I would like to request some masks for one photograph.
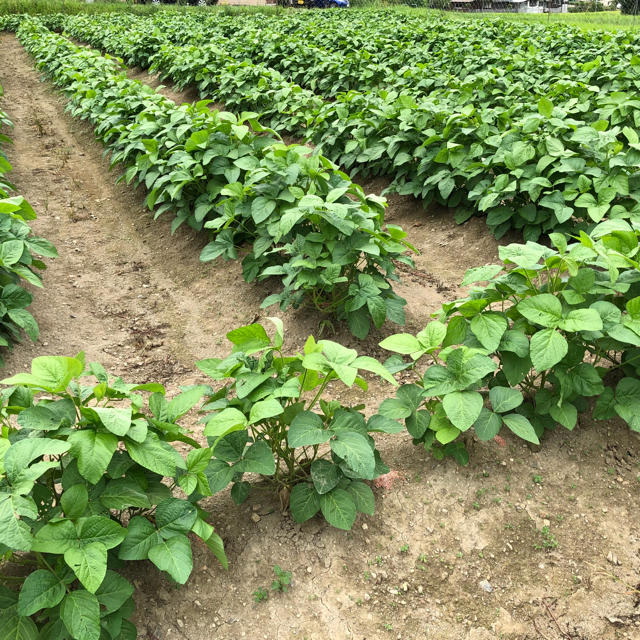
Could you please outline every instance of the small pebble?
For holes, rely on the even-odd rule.
[[[480,588],[486,592],[489,593],[493,592],[493,588],[489,581],[485,580],[483,580],[479,582],[479,584]]]

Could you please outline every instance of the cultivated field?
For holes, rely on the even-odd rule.
[[[324,638],[611,639],[640,637],[640,365],[640,37],[632,31],[580,30],[572,26],[497,19],[468,20],[405,10],[329,12],[140,9],[58,12],[33,3],[33,16],[0,12],[0,146],[0,338],[6,342],[0,449],[0,572],[0,639],[169,640]]]

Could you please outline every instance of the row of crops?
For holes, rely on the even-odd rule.
[[[33,341],[38,339],[39,329],[36,321],[27,308],[32,302],[32,295],[25,287],[26,282],[37,287],[43,287],[38,271],[47,268],[40,257],[54,258],[58,254],[50,242],[32,234],[29,222],[37,218],[34,210],[22,196],[10,195],[16,191],[7,174],[11,171],[11,165],[5,151],[6,145],[11,144],[11,139],[7,134],[0,132],[0,347],[10,347],[21,340],[24,331]],[[5,112],[0,109],[0,127],[8,130],[12,125]],[[0,84],[0,99],[3,92]],[[0,356],[0,367],[4,364]]]
[[[231,354],[196,363],[213,384],[190,387],[169,401],[161,384],[131,385],[78,358],[44,357],[33,361],[31,372],[5,380],[0,501],[0,551],[35,552],[38,569],[25,580],[20,592],[0,591],[0,637],[128,640],[137,634],[130,622],[133,587],[113,570],[124,561],[149,560],[182,585],[193,570],[190,534],[200,537],[225,566],[224,548],[198,501],[230,486],[235,503],[246,501],[256,474],[270,483],[299,523],[320,513],[332,526],[350,530],[358,513],[374,514],[375,500],[368,482],[388,471],[372,435],[407,432],[417,446],[466,465],[468,433],[488,442],[505,430],[535,445],[552,428],[575,429],[579,413],[592,407],[595,419],[620,418],[640,432],[640,103],[636,98],[640,69],[636,37],[504,23],[458,24],[391,13],[377,23],[367,14],[318,13],[233,16],[163,12],[146,19],[129,15],[8,17],[0,25],[13,30],[40,70],[65,94],[71,115],[89,121],[126,180],[145,186],[154,215],[173,214],[173,229],[184,223],[211,234],[203,260],[242,258],[247,281],[278,278],[283,287],[262,305],[311,306],[345,320],[358,338],[389,320],[402,324],[404,301],[391,290],[397,261],[409,264],[410,240],[399,227],[384,224],[385,199],[367,195],[334,162],[351,171],[389,176],[392,189],[456,207],[458,220],[482,213],[497,236],[517,228],[528,242],[500,247],[500,262],[469,270],[463,284],[471,287],[468,297],[445,304],[421,332],[393,334],[379,344],[391,354],[384,364],[329,340],[308,339],[302,353],[285,355],[283,322],[273,318],[272,329],[257,323],[230,331]],[[126,75],[118,60],[73,42],[56,31],[173,79],[180,86],[197,85],[203,101],[180,106]],[[332,388],[357,384],[366,393],[370,373],[396,388],[368,413],[332,399]],[[202,411],[207,447],[200,446],[179,423],[196,406]],[[284,133],[318,145],[314,148],[281,142]],[[211,101],[223,103],[231,112],[210,109]]]
[[[197,85],[201,97],[222,102],[232,110],[257,112],[263,124],[312,143],[346,170],[391,178],[391,190],[454,207],[459,222],[480,213],[498,238],[512,227],[521,231],[525,239],[537,240],[544,232],[577,230],[606,217],[625,218],[640,216],[640,150],[638,146],[640,69],[637,36],[582,33],[569,28],[473,23],[460,30],[454,22],[438,21],[400,34],[407,46],[392,46],[392,38],[375,34],[363,44],[361,24],[353,32],[343,31],[341,21],[326,17],[320,30],[317,18],[297,27],[258,17],[239,26],[234,18],[215,20],[202,27],[190,16],[169,19],[162,15],[152,19],[118,15],[117,19],[76,16],[63,21],[67,33],[137,65],[148,67],[182,86]],[[310,44],[297,51],[300,37]]]

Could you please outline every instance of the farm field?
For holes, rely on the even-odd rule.
[[[161,11],[0,17],[0,75],[4,154],[11,165],[4,193],[23,196],[39,217],[29,221],[47,268],[27,307],[40,328],[15,312],[29,338],[3,354],[8,382],[21,388],[3,395],[0,549],[18,552],[0,568],[0,638],[117,639],[145,639],[327,638],[612,639],[640,637],[640,422],[640,275],[637,259],[640,230],[640,36],[623,30],[614,33],[496,20],[469,23],[417,13]],[[68,382],[85,368],[77,358],[29,371],[33,357],[80,353],[139,389],[91,369],[99,384],[83,391]],[[14,561],[32,549],[44,579],[25,581],[20,599],[13,595],[27,570]],[[109,444],[108,460],[89,464],[78,433]],[[56,466],[22,475],[14,463],[29,441],[45,442],[24,464]],[[27,389],[46,391],[36,406]],[[72,417],[60,418],[71,401]]]

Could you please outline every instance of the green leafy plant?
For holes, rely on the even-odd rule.
[[[279,591],[285,593],[291,585],[291,581],[292,575],[290,571],[283,571],[279,565],[275,565],[273,568],[274,573],[276,577],[272,582],[271,589],[274,591]]]
[[[259,603],[268,600],[269,596],[269,592],[265,587],[260,587],[254,591],[252,595],[253,595],[254,602]]]
[[[534,543],[534,548],[537,550],[543,550],[550,551],[556,549],[558,546],[558,542],[556,537],[550,530],[550,526],[543,526],[541,530],[538,532],[539,536],[539,542]]]
[[[44,262],[35,256],[54,258],[58,255],[55,248],[48,240],[32,235],[28,221],[36,219],[36,214],[24,197],[17,195],[9,196],[15,189],[14,185],[6,178],[6,174],[12,169],[1,145],[12,142],[7,135],[0,133],[0,347],[11,347],[15,342],[20,342],[23,330],[34,342],[39,336],[39,329],[36,321],[27,308],[31,303],[33,298],[30,292],[23,286],[25,282],[37,287],[43,287],[38,271],[46,268]],[[4,112],[0,109],[0,127],[12,125]],[[2,95],[2,88],[0,84],[0,98]],[[0,366],[4,363],[0,356]]]
[[[474,287],[468,297],[443,306],[439,319],[431,322],[418,335],[400,334],[385,339],[380,346],[412,359],[410,364],[397,355],[386,363],[391,369],[413,368],[417,382],[400,386],[395,398],[384,400],[379,409],[380,416],[403,421],[412,438],[439,457],[449,454],[465,465],[469,457],[460,436],[473,427],[476,436],[485,442],[497,436],[503,425],[520,438],[536,445],[546,429],[552,429],[558,424],[571,431],[577,425],[579,411],[587,410],[590,398],[595,400],[594,418],[622,417],[635,432],[640,430],[640,272],[638,260],[640,228],[621,220],[608,220],[597,225],[590,235],[583,233],[570,244],[562,234],[552,234],[553,249],[536,243],[499,247],[503,264],[480,267],[469,270],[462,284],[489,283]],[[417,362],[431,362],[422,372],[417,367]],[[604,377],[608,377],[616,386],[605,386]]]
[[[368,385],[359,372],[368,371],[395,385],[393,377],[379,362],[331,341],[308,338],[302,354],[286,356],[281,352],[284,340],[282,322],[276,318],[270,318],[277,330],[272,340],[261,324],[254,324],[233,330],[226,335],[234,346],[231,354],[223,359],[207,359],[196,363],[199,369],[215,380],[232,380],[209,397],[203,409],[207,414],[204,432],[214,453],[206,471],[212,491],[219,491],[232,482],[231,497],[240,504],[248,497],[251,486],[244,478],[245,473],[259,473],[273,485],[297,522],[304,522],[320,511],[330,524],[341,529],[350,529],[358,511],[369,514],[374,512],[374,495],[365,482],[389,471],[381,460],[370,432],[394,433],[402,429],[398,423],[380,416],[367,420],[358,407],[347,407],[338,402],[323,398],[332,382],[341,383],[348,387],[356,384],[366,390]]]
[[[76,640],[125,640],[137,636],[129,617],[133,611],[133,586],[116,572],[126,561],[149,560],[179,584],[185,583],[192,571],[191,532],[200,537],[226,568],[222,541],[205,518],[209,515],[198,506],[194,496],[212,495],[204,472],[212,452],[189,437],[176,421],[199,402],[205,389],[192,386],[169,401],[161,384],[132,385],[108,375],[97,362],[85,366],[83,353],[74,358],[45,356],[33,359],[30,373],[20,373],[3,381],[0,450],[0,550],[34,568],[23,580],[19,594],[2,587],[0,602],[0,636],[4,638],[72,638]],[[188,450],[186,461],[173,445],[175,441]],[[188,498],[173,495],[179,484]]]
[[[235,259],[240,245],[250,242],[252,246],[243,260],[243,276],[248,282],[279,277],[284,288],[266,297],[262,306],[279,304],[282,309],[307,305],[346,322],[356,337],[366,338],[372,325],[379,329],[386,320],[404,323],[404,300],[393,292],[391,282],[397,280],[396,263],[413,264],[405,252],[412,249],[403,230],[393,225],[384,226],[385,199],[367,195],[319,151],[296,144],[286,145],[273,132],[260,124],[255,113],[232,114],[209,109],[209,101],[179,106],[121,72],[114,61],[52,33],[36,22],[24,21],[17,35],[43,71],[59,85],[70,99],[69,109],[73,115],[90,120],[111,153],[111,164],[125,166],[123,179],[148,188],[147,204],[158,216],[168,211],[174,212],[173,231],[185,222],[197,230],[208,229],[212,238],[200,254],[203,262],[218,258]]]

